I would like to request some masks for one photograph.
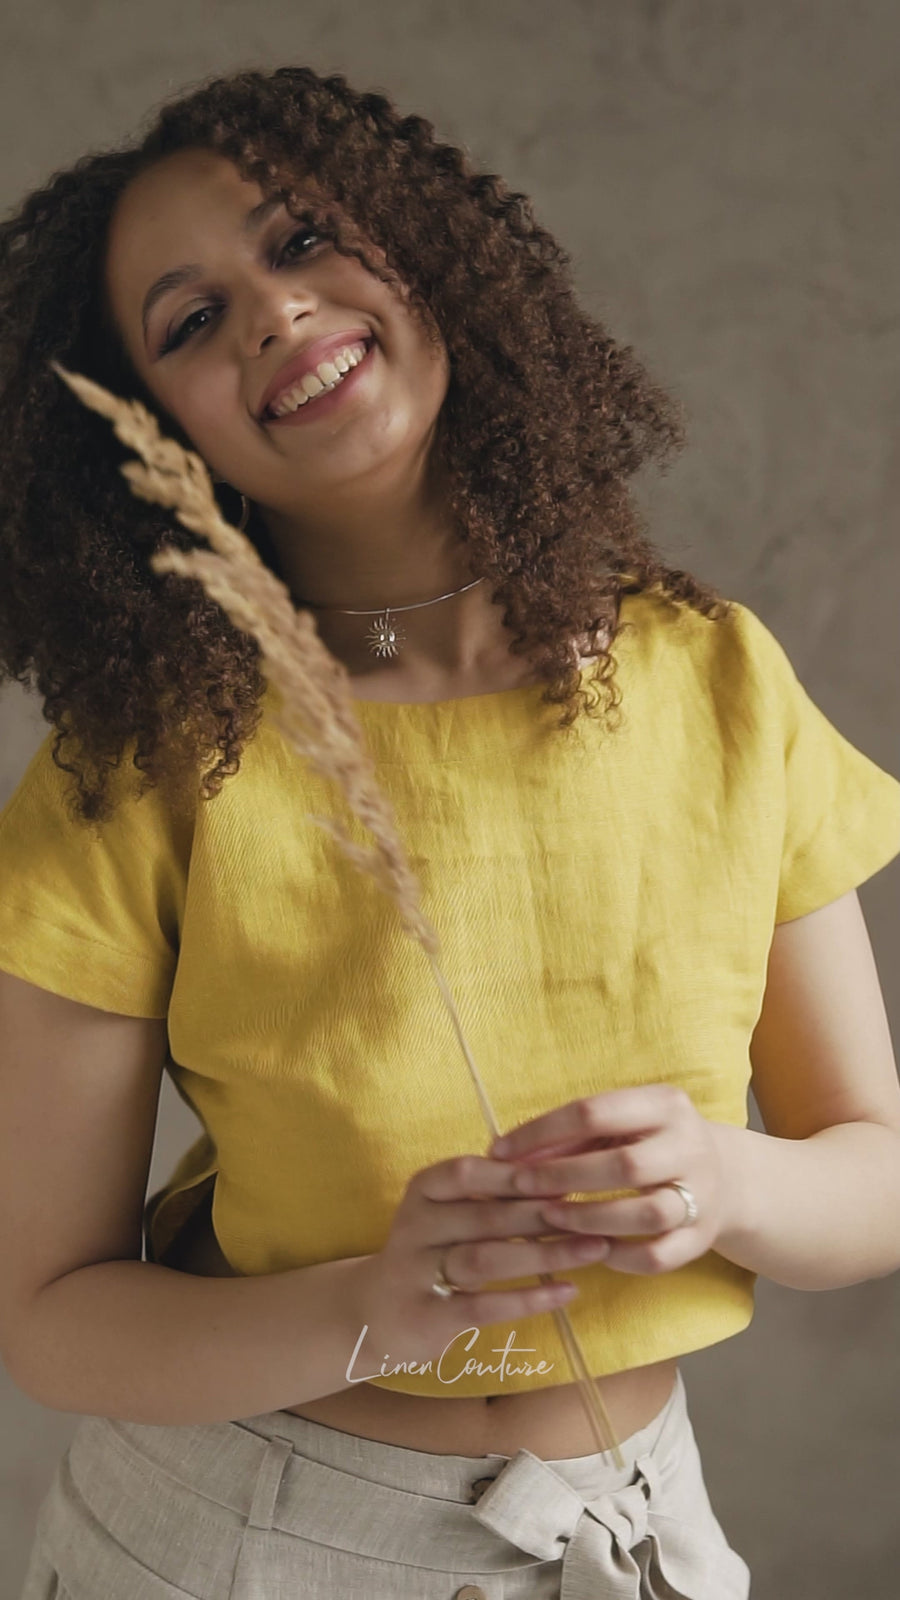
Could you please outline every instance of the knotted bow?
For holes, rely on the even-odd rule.
[[[504,1539],[544,1560],[562,1560],[560,1600],[748,1600],[750,1571],[740,1556],[701,1527],[693,1527],[654,1509],[660,1498],[659,1470],[649,1454],[636,1458],[632,1483],[587,1500],[542,1460],[523,1448],[508,1462],[472,1508],[472,1515]]]

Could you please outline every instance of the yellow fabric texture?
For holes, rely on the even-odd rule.
[[[900,783],[847,741],[806,694],[778,640],[746,605],[717,622],[654,592],[624,596],[615,653],[622,700],[619,728],[585,717],[563,732],[539,685],[424,705],[357,701],[356,711],[442,944],[441,963],[501,1130],[576,1098],[628,1085],[677,1083],[707,1118],[746,1127],[750,1038],[760,1012],[773,925],[809,913],[871,877],[900,851]],[[214,1183],[213,1222],[222,1251],[239,1274],[262,1274],[379,1251],[412,1174],[453,1154],[486,1152],[489,1138],[467,1068],[423,950],[404,932],[394,904],[307,815],[339,815],[362,844],[370,840],[341,795],[287,744],[267,715],[219,796],[176,821],[159,790],[128,799],[97,837],[69,819],[64,796],[71,779],[51,762],[49,734],[0,816],[0,967],[37,985],[106,1011],[168,1019],[171,1080],[204,1129],[145,1207],[147,1259],[160,1260],[200,1193]],[[752,1320],[755,1276],[712,1251],[673,1272],[639,1276],[596,1264],[565,1272],[582,1290],[567,1311],[595,1376],[676,1356],[734,1336]],[[537,1389],[574,1378],[550,1314],[474,1329],[421,1373],[392,1372],[391,1352],[351,1371],[384,1387],[447,1397]]]

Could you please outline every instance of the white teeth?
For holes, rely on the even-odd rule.
[[[360,363],[367,351],[366,345],[360,343],[341,349],[330,359],[319,363],[315,371],[304,374],[297,384],[280,396],[276,404],[268,409],[271,416],[280,417],[294,411],[319,394],[336,386],[342,379],[344,374]]]

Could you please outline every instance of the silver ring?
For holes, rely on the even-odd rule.
[[[696,1221],[699,1214],[696,1200],[690,1188],[685,1184],[676,1180],[672,1180],[664,1186],[672,1187],[678,1191],[685,1203],[686,1211],[684,1219],[674,1226],[679,1227],[688,1226]]]
[[[431,1286],[431,1292],[437,1296],[447,1298],[455,1294],[468,1292],[448,1279],[443,1268],[444,1257],[442,1253],[437,1267],[435,1279]]]

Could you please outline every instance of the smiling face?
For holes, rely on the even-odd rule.
[[[449,384],[449,363],[443,341],[436,350],[407,308],[405,299],[277,204],[260,213],[262,190],[243,179],[230,161],[209,150],[187,149],[166,157],[133,179],[117,203],[108,235],[105,282],[110,309],[132,364],[151,394],[180,426],[212,470],[258,503],[261,513],[313,522],[320,513],[396,490],[405,475],[418,473]],[[262,402],[281,370],[313,341],[347,331],[349,345],[364,328],[374,336],[373,347],[345,390],[304,406],[299,425],[260,419]],[[183,267],[194,269],[183,281],[154,286]]]

